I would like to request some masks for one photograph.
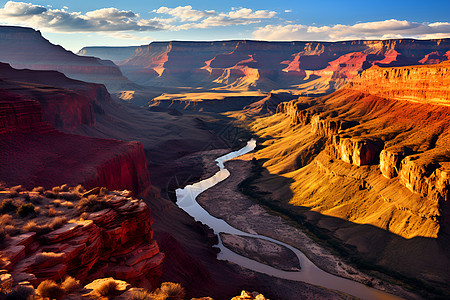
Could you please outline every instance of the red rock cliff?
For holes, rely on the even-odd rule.
[[[48,279],[59,280],[69,274],[84,283],[100,277],[111,276],[115,278],[125,280],[141,287],[154,288],[159,284],[164,256],[159,250],[157,243],[153,238],[152,222],[149,207],[141,200],[130,197],[130,191],[114,191],[102,197],[105,209],[83,215],[83,219],[71,221],[60,228],[41,235],[31,232],[9,238],[0,253],[0,259],[1,268],[9,271],[15,284],[24,281],[30,281],[35,287],[42,281]],[[78,201],[70,193],[66,192],[63,197],[70,196],[75,205]],[[36,198],[38,193],[31,194]]]

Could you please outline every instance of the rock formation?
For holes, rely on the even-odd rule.
[[[450,105],[450,62],[447,61],[437,65],[427,65],[407,67],[383,68],[371,68],[353,78],[347,88],[372,94],[382,97],[399,100],[404,100],[421,103],[425,103],[445,105]]]
[[[40,32],[30,28],[9,26],[0,26],[0,61],[19,69],[48,70],[56,70],[66,75],[71,78],[85,81],[105,84],[113,90],[121,88],[130,83],[122,74],[118,67],[110,61],[100,59],[93,57],[84,57],[78,56],[60,46],[54,45],[44,38]]]
[[[389,40],[331,42],[274,42],[252,41],[188,42],[153,42],[148,45],[138,47],[132,57],[118,64],[126,76],[137,83],[145,85],[171,87],[182,86],[224,89],[255,90],[260,89],[266,91],[273,89],[288,88],[303,94],[317,94],[330,93],[346,84],[348,80],[374,65],[392,67],[437,63],[449,59],[450,43],[448,39],[430,40],[397,39]],[[119,51],[115,47],[111,51]]]
[[[424,274],[421,278],[439,284],[446,282],[443,266],[448,266],[449,262],[443,254],[446,250],[435,244],[436,239],[442,246],[448,242],[449,206],[450,117],[448,85],[450,73],[446,62],[434,65],[387,68],[373,67],[356,76],[350,83],[340,90],[327,96],[312,98],[301,97],[296,100],[279,104],[276,115],[256,120],[252,126],[258,135],[269,140],[263,144],[267,146],[257,152],[256,158],[263,160],[268,173],[258,180],[256,185],[260,190],[271,193],[271,198],[277,200],[272,204],[296,215],[300,214],[315,226],[322,228],[344,243],[355,246],[362,255],[385,267],[414,276],[419,273]],[[424,260],[413,267],[406,261],[414,258]],[[415,238],[417,249],[410,248]],[[286,179],[291,181],[288,190],[285,185]],[[357,224],[369,224],[374,227],[357,226]],[[435,280],[435,276],[443,276],[441,280]],[[439,256],[439,263],[432,260]],[[363,236],[372,236],[367,241]]]
[[[6,269],[11,276],[15,286],[23,281],[31,282],[35,288],[40,282],[48,279],[59,280],[69,275],[83,282],[91,281],[100,277],[109,276],[127,281],[142,287],[153,288],[157,286],[162,272],[162,263],[165,255],[160,252],[157,243],[153,240],[152,221],[149,208],[143,201],[132,197],[130,191],[115,191],[100,195],[89,201],[99,201],[104,209],[95,211],[91,208],[79,218],[75,218],[81,202],[88,197],[92,197],[94,190],[79,196],[74,192],[57,192],[56,197],[70,200],[77,208],[71,213],[65,213],[65,217],[72,215],[73,219],[58,228],[47,233],[31,228],[30,232],[17,235],[6,239],[0,252],[0,269]],[[21,191],[18,196],[38,197],[40,203],[56,203],[51,199],[46,198],[47,193],[39,192]],[[43,218],[38,216],[37,220]]]

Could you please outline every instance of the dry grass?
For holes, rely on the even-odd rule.
[[[39,225],[34,221],[29,221],[23,226],[22,230],[25,232],[36,232],[37,235],[42,235],[47,233],[51,231],[51,228],[47,225]]]
[[[80,199],[77,205],[77,208],[78,212],[94,212],[99,211],[108,207],[107,203],[101,199],[99,199],[97,195],[90,195],[86,198],[84,197]]]
[[[15,223],[12,216],[8,214],[5,214],[0,217],[0,226],[5,227],[3,226],[10,225],[14,225]]]
[[[46,280],[42,282],[41,282],[37,288],[37,291],[41,297],[45,298],[54,299],[58,300],[63,298],[65,294],[63,289],[55,281],[51,280]]]
[[[109,299],[111,299],[117,295],[118,291],[118,284],[115,280],[111,279],[103,283],[94,290],[95,293],[103,297],[105,297]]]
[[[160,294],[167,296],[166,299],[184,299],[185,295],[185,290],[179,283],[165,282],[161,284],[161,287],[156,291],[160,290]]]
[[[129,296],[128,300],[153,300],[155,299],[154,295],[146,290],[142,289],[138,289],[140,290],[136,290],[132,291],[130,297]]]
[[[67,293],[65,294],[69,294],[81,288],[82,286],[79,281],[74,278],[70,276],[67,276],[63,282],[61,284],[62,289]]]
[[[68,222],[66,218],[67,217],[56,217],[47,225],[53,230],[55,230],[60,228]]]

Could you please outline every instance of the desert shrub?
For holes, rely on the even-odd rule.
[[[0,225],[3,226],[10,225],[14,225],[14,222],[12,216],[8,214],[5,214],[0,217]]]
[[[70,276],[67,276],[63,282],[61,284],[61,288],[66,292],[64,293],[69,294],[81,288],[82,287],[79,281],[74,278]]]
[[[54,217],[57,213],[57,211],[53,208],[49,208],[47,212],[47,215],[50,217]]]
[[[118,284],[115,280],[111,279],[111,280],[106,281],[99,286],[94,290],[97,294],[103,297],[110,298],[108,299],[112,298],[118,294]]]
[[[162,299],[184,299],[185,295],[185,290],[179,283],[165,282],[161,284],[161,287],[156,290],[155,290],[154,294],[165,297]]]
[[[59,199],[57,199],[53,201],[53,205],[56,207],[59,207],[61,205],[62,201]]]
[[[36,232],[37,235],[40,235],[45,234],[51,231],[51,228],[47,225],[39,225],[37,224],[33,221],[29,221],[23,226],[22,230],[25,232]]]
[[[51,280],[46,280],[42,282],[41,282],[37,288],[37,291],[41,297],[45,298],[54,299],[62,299],[64,296],[64,290],[55,281]]]
[[[154,300],[154,295],[153,295],[149,292],[147,290],[141,289],[136,290],[132,291],[128,299],[129,300]]]
[[[99,211],[108,207],[108,206],[104,200],[98,199],[97,195],[90,195],[86,198],[81,198],[77,205],[77,210],[80,212],[94,212]]]
[[[20,233],[21,230],[12,225],[8,225],[4,226],[4,231],[10,236],[14,236]]]
[[[67,223],[67,221],[66,217],[55,217],[48,225],[51,229],[55,230],[60,228]]]
[[[38,187],[36,187],[32,189],[32,192],[38,192],[39,194],[43,194],[45,191],[44,187],[40,186]]]
[[[26,203],[28,204],[23,204],[19,207],[17,211],[17,215],[18,215],[23,218],[29,215],[34,213],[35,212],[35,208],[33,204],[31,203]]]
[[[11,211],[15,211],[17,208],[14,204],[13,200],[11,199],[4,199],[0,205],[0,212],[2,213],[6,213]]]
[[[34,288],[27,286],[17,286],[17,287],[6,295],[5,300],[29,300],[33,299],[35,292]]]

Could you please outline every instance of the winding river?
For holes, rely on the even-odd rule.
[[[197,203],[196,198],[199,194],[229,177],[231,173],[223,166],[226,161],[247,153],[255,149],[256,145],[256,141],[252,139],[248,142],[246,146],[237,151],[229,153],[216,159],[217,165],[221,168],[216,174],[209,178],[185,187],[186,188],[176,190],[177,201],[176,204],[196,220],[205,224],[212,228],[219,238],[219,250],[218,259],[225,260],[239,265],[250,270],[270,275],[279,278],[304,282],[343,292],[362,299],[401,299],[398,297],[387,293],[367,286],[363,284],[328,273],[319,268],[315,265],[300,251],[296,248],[283,242],[261,235],[248,233],[235,228],[230,225],[223,220],[213,217]],[[283,271],[240,255],[225,247],[221,241],[219,233],[225,233],[242,236],[257,238],[273,242],[283,246],[293,251],[299,260],[301,268],[301,271]]]

